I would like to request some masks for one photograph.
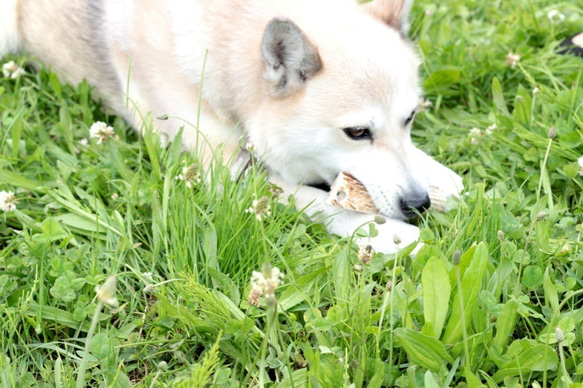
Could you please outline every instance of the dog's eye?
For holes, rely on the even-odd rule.
[[[415,116],[416,111],[414,110],[413,110],[410,115],[405,121],[405,126],[409,125],[411,123]]]
[[[366,127],[350,127],[348,128],[344,128],[343,130],[344,132],[350,139],[355,140],[363,140],[372,139],[372,136],[369,129]]]

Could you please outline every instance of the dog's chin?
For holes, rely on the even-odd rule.
[[[394,213],[396,212],[386,212],[381,210],[380,212],[379,210],[379,214],[388,219],[405,221],[408,222],[413,220],[417,218],[416,216],[412,217],[407,216],[404,214],[400,212]]]

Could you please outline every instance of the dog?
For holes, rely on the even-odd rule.
[[[225,160],[237,160],[243,144],[250,143],[269,171],[271,181],[281,187],[287,196],[293,194],[296,206],[315,219],[325,221],[329,232],[344,236],[352,234],[359,226],[373,221],[375,216],[325,205],[327,192],[319,187],[331,185],[340,172],[348,172],[364,185],[386,222],[377,226],[378,236],[367,239],[376,251],[392,252],[419,239],[419,229],[405,221],[430,207],[429,187],[436,187],[447,196],[457,196],[462,188],[461,177],[413,145],[410,134],[412,122],[421,100],[417,68],[421,62],[407,36],[411,0],[376,0],[363,4],[350,0],[51,0],[4,0],[0,8],[0,56],[24,50],[74,85],[86,79],[94,88],[95,94],[112,113],[121,116],[137,129],[141,128],[148,112],[154,116],[167,113],[167,120],[154,120],[156,128],[173,139],[184,125],[183,143],[206,160],[213,149],[221,148]]]

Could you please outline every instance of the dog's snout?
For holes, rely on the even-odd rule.
[[[417,193],[411,193],[400,199],[400,207],[403,214],[406,218],[413,218],[419,213],[421,213],[430,208],[431,202],[429,196],[427,192],[419,192]]]

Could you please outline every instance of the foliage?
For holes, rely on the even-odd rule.
[[[82,368],[85,386],[218,386],[275,385],[284,387],[397,386],[580,387],[583,383],[583,252],[582,248],[583,180],[576,160],[583,155],[583,59],[555,54],[558,43],[583,25],[583,9],[574,2],[450,0],[436,3],[417,1],[412,12],[412,35],[422,59],[423,84],[429,104],[418,116],[414,138],[426,151],[464,175],[467,192],[449,214],[430,213],[419,220],[423,245],[415,256],[374,254],[370,263],[362,264],[351,241],[327,235],[322,225],[313,223],[291,206],[280,204],[262,172],[254,169],[238,183],[231,180],[229,171],[217,162],[197,184],[176,179],[185,168],[197,163],[193,155],[182,152],[179,140],[168,145],[150,131],[139,137],[119,118],[107,116],[90,98],[89,85],[63,86],[52,72],[30,70],[18,78],[0,77],[0,190],[16,192],[17,209],[0,213],[0,385],[7,387],[73,387]],[[257,307],[248,301],[252,271],[259,271],[265,261],[286,273],[273,305],[265,297]],[[118,307],[96,300],[96,288],[111,275],[116,275]],[[90,126],[98,120],[113,126],[116,136],[100,144],[88,138]],[[272,213],[261,221],[247,211],[259,197],[268,197]],[[506,63],[508,52],[521,55],[514,69]],[[546,17],[555,8],[566,16],[563,21]],[[25,66],[27,57],[13,58]],[[553,126],[557,137],[548,135]]]

